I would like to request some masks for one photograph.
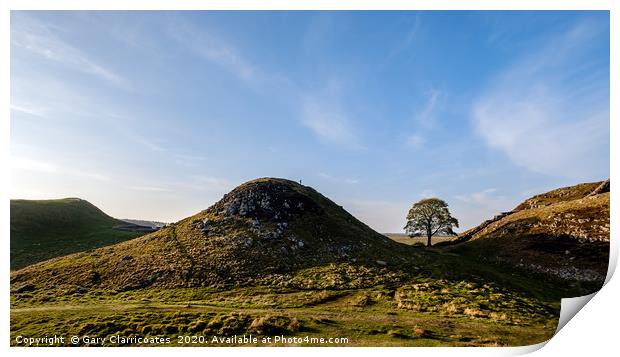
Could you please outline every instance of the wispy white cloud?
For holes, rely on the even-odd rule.
[[[97,98],[86,96],[77,88],[72,86],[69,82],[53,76],[37,74],[28,70],[14,75],[11,84],[11,108],[12,114],[27,114],[59,123],[81,119],[93,119],[96,113],[103,111]]]
[[[13,156],[11,159],[11,168],[13,169],[29,171],[45,173],[56,173],[59,171],[57,166],[50,163],[30,159],[22,157],[17,157]]]
[[[503,152],[516,164],[538,173],[575,179],[589,179],[596,175],[606,175],[609,164],[609,101],[608,63],[593,63],[587,58],[593,38],[603,32],[591,23],[582,23],[563,34],[549,38],[546,46],[521,59],[498,75],[496,80],[474,103],[472,113],[474,127],[488,145]]]
[[[162,143],[162,140],[156,135],[149,136],[145,134],[144,125],[137,125],[132,123],[141,119],[128,115],[113,113],[108,113],[105,117],[105,119],[112,127],[115,131],[129,140],[136,144],[156,153],[161,153],[169,151]]]
[[[197,167],[203,164],[206,159],[204,156],[187,154],[174,154],[173,156],[176,163],[183,166],[190,167]]]
[[[436,117],[440,102],[444,95],[443,95],[442,91],[432,88],[425,93],[425,101],[419,110],[414,113],[415,132],[405,139],[405,145],[412,148],[419,148],[426,143],[426,138],[433,130],[436,124]]]
[[[442,92],[436,89],[430,89],[426,94],[426,101],[422,109],[418,111],[415,115],[415,121],[422,126],[426,128],[431,128],[434,124],[435,118],[438,102],[442,95]]]
[[[11,30],[11,46],[37,54],[42,57],[65,65],[74,70],[89,73],[99,78],[123,88],[129,89],[130,85],[127,79],[119,75],[110,69],[100,64],[85,53],[66,42],[56,35],[50,27],[39,21],[22,13],[14,16],[19,16],[19,21],[14,21]]]
[[[361,182],[358,178],[350,177],[343,178],[341,177],[337,177],[327,173],[323,172],[320,172],[316,175],[319,176],[319,177],[329,181],[342,183],[349,184],[357,184]]]
[[[38,173],[78,177],[101,181],[110,181],[111,179],[109,176],[94,172],[87,171],[76,168],[69,168],[52,163],[28,158],[12,156],[11,159],[11,169],[14,170],[28,171]]]
[[[333,99],[321,98],[311,96],[307,96],[303,102],[302,124],[309,129],[323,141],[349,148],[359,148],[360,146],[357,130],[354,127],[350,118],[338,104]]]
[[[224,68],[253,87],[265,91],[267,87],[271,90],[276,90],[283,96],[300,99],[301,113],[301,124],[312,131],[323,141],[349,148],[359,148],[360,146],[357,133],[348,114],[343,108],[338,99],[341,90],[340,81],[331,79],[326,80],[327,84],[324,89],[316,92],[308,92],[303,90],[287,77],[273,71],[266,70],[257,66],[241,52],[235,44],[216,34],[195,27],[188,23],[173,23],[168,30],[171,37],[195,54],[208,61]]]
[[[185,194],[199,192],[222,193],[229,191],[234,185],[227,179],[218,177],[205,175],[192,175],[181,181],[157,182],[152,182],[144,184],[129,185],[125,187],[130,190],[154,193],[162,193],[175,192],[179,194]]]
[[[415,133],[408,138],[406,143],[409,146],[417,148],[422,146],[426,141],[425,137],[419,133]]]
[[[44,108],[42,108],[26,104],[19,105],[13,104],[11,104],[10,107],[11,111],[26,114],[33,116],[40,117],[44,117],[47,113],[48,111]]]
[[[437,193],[433,190],[425,189],[418,194],[418,197],[422,199],[429,198],[438,197]]]
[[[256,77],[257,71],[254,65],[249,61],[230,43],[214,34],[197,29],[186,23],[176,23],[169,28],[169,32],[172,37],[191,51],[201,57],[209,61],[225,68],[238,77],[246,81],[253,81]]]
[[[459,221],[461,230],[465,230],[473,227],[479,224],[486,219],[489,219],[502,212],[510,210],[516,206],[516,202],[514,198],[507,197],[503,195],[495,188],[488,188],[484,190],[453,196],[454,200],[452,207],[453,214]]]
[[[154,141],[141,136],[134,133],[128,133],[127,135],[136,142],[141,145],[155,152],[162,152],[166,151],[166,148],[165,148]]]
[[[405,35],[400,41],[396,42],[396,45],[389,51],[387,55],[383,61],[381,66],[383,67],[389,64],[393,60],[405,51],[409,50],[413,43],[418,33],[420,26],[420,12],[416,12],[415,16],[413,16],[407,24],[408,26],[408,30]]]
[[[459,200],[468,203],[474,203],[480,205],[487,205],[491,202],[496,202],[499,198],[501,201],[502,197],[496,197],[492,195],[498,190],[494,188],[489,188],[484,190],[464,195],[459,195],[453,196]]]
[[[163,187],[151,186],[143,186],[140,185],[136,186],[128,186],[127,188],[131,190],[139,191],[152,192],[170,192],[171,190],[167,188]]]
[[[227,191],[233,188],[234,184],[226,178],[219,177],[206,175],[195,175],[190,177],[190,181],[182,185],[184,185],[198,190],[209,191]]]

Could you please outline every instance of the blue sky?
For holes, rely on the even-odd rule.
[[[13,12],[11,18],[11,197],[20,198],[82,197],[115,217],[175,221],[205,209],[238,184],[257,177],[286,177],[312,186],[380,232],[401,232],[409,206],[423,197],[435,196],[445,199],[463,228],[469,228],[501,211],[510,210],[526,197],[557,187],[609,177],[609,12],[559,11],[200,12]]]

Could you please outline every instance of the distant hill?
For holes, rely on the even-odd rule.
[[[112,218],[87,201],[76,198],[68,198],[52,200],[10,200],[10,265],[12,270],[52,258],[108,245],[134,238],[144,233],[129,230],[118,230],[113,227],[126,224],[125,222]]]
[[[590,284],[598,288],[605,279],[609,254],[610,226],[610,185],[608,181],[581,184],[554,190],[533,197],[518,205],[513,211],[505,212],[461,234],[456,241],[443,244],[454,246],[448,250],[475,256],[487,260],[509,265],[580,284]]]
[[[123,218],[119,220],[129,223],[140,226],[149,227],[154,229],[158,229],[163,227],[167,224],[165,222],[153,221],[145,220],[131,219],[127,219]]]
[[[282,275],[300,269],[337,263],[367,264],[378,268],[407,260],[410,256],[405,253],[399,244],[376,232],[352,216],[341,207],[311,188],[289,180],[265,178],[245,183],[224,196],[221,200],[206,210],[137,239],[87,252],[78,253],[21,269],[12,275],[12,283],[16,286],[26,285],[45,290],[100,289],[107,291],[127,291],[151,286],[164,288],[238,285],[265,280],[282,279]]]

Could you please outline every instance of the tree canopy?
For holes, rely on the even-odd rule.
[[[431,238],[437,234],[446,235],[457,235],[453,230],[453,226],[458,228],[458,220],[450,215],[448,208],[448,204],[443,200],[436,198],[428,198],[415,203],[409,211],[407,217],[407,222],[404,228],[410,237],[427,236],[427,246],[431,246]]]

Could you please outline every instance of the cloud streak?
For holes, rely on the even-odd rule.
[[[345,177],[347,178],[337,177],[332,175],[324,172],[321,172],[317,174],[320,178],[330,181],[335,182],[347,184],[356,184],[360,183],[360,179],[353,177]]]
[[[482,220],[491,218],[501,212],[510,210],[516,206],[515,200],[500,194],[496,188],[488,188],[483,190],[460,195],[455,195],[451,210],[456,218],[459,219],[461,231],[471,228],[481,223]]]
[[[198,30],[187,24],[176,23],[169,28],[169,35],[192,52],[201,57],[228,70],[236,76],[245,81],[253,81],[257,75],[257,71],[253,64],[246,60],[235,47],[225,41],[210,33]]]
[[[277,91],[280,96],[287,96],[295,100],[299,100],[301,108],[301,124],[310,130],[324,142],[351,149],[360,148],[359,138],[348,114],[343,108],[338,99],[341,90],[339,80],[326,80],[327,86],[322,90],[315,92],[306,91],[287,77],[273,71],[266,70],[257,66],[240,51],[234,44],[215,34],[199,29],[188,23],[173,23],[168,30],[169,35],[191,52],[202,58],[227,70],[235,76],[246,83],[249,87],[262,92],[266,90]]]
[[[416,37],[420,27],[420,12],[416,12],[415,16],[412,20],[408,31],[405,36],[388,54],[382,63],[382,67],[386,66],[402,53],[410,49],[413,42]]]
[[[130,187],[126,187],[130,190],[138,191],[151,192],[169,192],[172,190],[163,187],[151,186],[128,186]]]
[[[11,159],[11,170],[19,170],[47,174],[69,176],[78,177],[100,181],[109,181],[112,179],[108,176],[94,172],[90,172],[78,169],[73,169],[60,166],[49,162],[41,161],[23,157],[17,157],[13,156]]]
[[[516,164],[537,173],[558,177],[564,177],[583,180],[606,175],[601,169],[609,165],[609,100],[608,63],[594,63],[586,60],[588,53],[594,50],[588,46],[595,37],[604,33],[594,24],[582,23],[563,34],[549,38],[545,46],[529,56],[523,58],[499,74],[494,82],[475,102],[472,109],[473,127],[489,146],[503,152]]]
[[[115,85],[129,90],[129,82],[123,77],[92,59],[88,55],[67,43],[53,33],[51,28],[40,22],[23,14],[19,14],[19,21],[13,21],[14,25],[11,28],[11,45],[19,49],[34,53],[46,59],[60,63],[78,71],[86,72]]]
[[[30,115],[32,116],[41,117],[45,117],[47,113],[47,109],[41,108],[35,106],[27,105],[19,105],[11,104],[10,107],[11,111],[17,112]]]
[[[438,105],[438,101],[442,95],[441,91],[434,89],[432,89],[426,93],[427,100],[422,110],[418,111],[415,116],[415,121],[425,128],[429,128],[433,126],[435,119],[435,113]]]
[[[358,146],[357,138],[355,132],[347,115],[337,107],[328,105],[319,101],[315,98],[309,97],[304,100],[303,107],[303,115],[302,124],[313,131],[320,139],[326,142],[352,148]]]

